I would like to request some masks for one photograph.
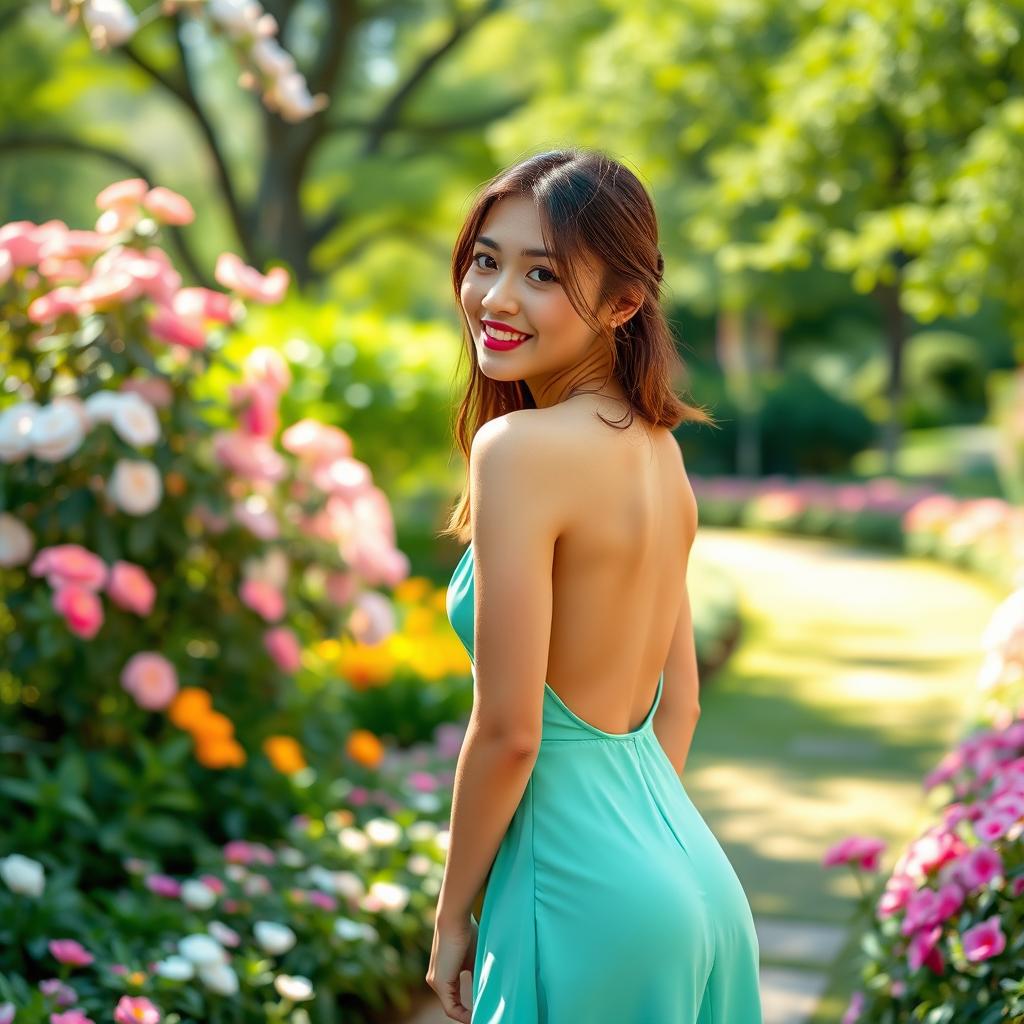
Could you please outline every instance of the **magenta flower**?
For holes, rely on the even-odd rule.
[[[887,845],[882,839],[857,835],[852,835],[831,846],[826,852],[822,860],[822,866],[829,867],[854,861],[863,869],[869,871],[877,871],[879,854]]]
[[[959,879],[969,891],[989,883],[1001,873],[1003,867],[1001,857],[997,851],[987,846],[979,846],[972,850],[963,857],[958,866],[957,875]]]
[[[53,998],[58,1006],[70,1006],[77,1002],[78,997],[76,991],[59,978],[50,978],[40,981],[39,986],[40,991],[45,995]]]
[[[67,1011],[51,1013],[49,1018],[50,1024],[94,1024],[96,1023],[81,1010],[76,1008]]]
[[[999,915],[995,914],[964,932],[962,938],[966,958],[973,962],[979,962],[998,955],[1006,948],[1006,938],[1000,927],[1001,921]]]
[[[942,932],[941,924],[932,927],[923,929],[915,933],[911,939],[908,951],[908,962],[911,971],[917,971],[923,964],[927,964],[938,973],[942,968],[941,956],[936,947]]]
[[[92,639],[100,629],[104,621],[102,604],[93,591],[76,584],[68,584],[54,591],[51,600],[54,609],[62,615],[70,631],[84,639]]]
[[[841,1020],[841,1024],[854,1024],[858,1021],[863,1010],[865,1001],[863,992],[859,991],[855,991],[852,996],[849,1004]]]
[[[95,957],[90,953],[78,942],[72,939],[50,940],[48,947],[51,953],[59,962],[73,966],[86,966],[94,962]]]
[[[115,1024],[159,1024],[161,1017],[159,1010],[148,998],[140,996],[133,997],[125,995],[121,997],[114,1011],[114,1018]]]
[[[153,873],[145,876],[144,883],[149,890],[157,895],[173,899],[180,899],[181,891],[180,883],[172,877],[158,873]]]

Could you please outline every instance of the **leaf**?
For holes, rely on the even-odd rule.
[[[61,798],[58,802],[59,808],[70,816],[91,827],[95,827],[99,823],[90,807],[78,796],[70,795]]]
[[[0,780],[0,791],[17,800],[31,804],[37,804],[39,800],[38,787],[27,780],[11,779]]]

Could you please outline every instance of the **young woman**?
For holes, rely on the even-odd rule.
[[[672,379],[682,367],[658,299],[663,267],[653,203],[633,173],[601,152],[573,149],[536,155],[501,173],[481,190],[454,247],[453,281],[466,326],[470,376],[455,428],[468,462],[468,483],[446,531],[468,545],[451,578],[447,598],[449,620],[474,660],[474,706],[457,767],[445,875],[438,897],[428,980],[452,1020],[493,1024],[761,1024],[757,941],[749,905],[736,873],[680,781],[699,713],[696,660],[685,574],[697,523],[696,504],[672,429],[685,420],[711,422],[708,413],[677,398]],[[472,970],[471,1009],[461,999],[462,970]],[[486,882],[479,922],[471,915],[475,899]]]

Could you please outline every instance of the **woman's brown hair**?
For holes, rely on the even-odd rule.
[[[674,382],[686,375],[686,367],[678,352],[660,300],[664,261],[658,248],[658,222],[650,196],[634,173],[602,151],[573,147],[536,154],[505,169],[481,187],[454,245],[451,273],[463,334],[462,356],[468,353],[472,364],[466,391],[457,409],[454,426],[455,441],[468,462],[474,434],[486,421],[514,410],[536,407],[524,381],[493,381],[480,371],[473,336],[468,330],[461,302],[461,284],[470,266],[482,225],[493,205],[505,197],[531,197],[538,208],[544,246],[574,308],[595,332],[606,337],[611,349],[611,370],[630,402],[628,427],[637,413],[654,424],[674,429],[684,422],[715,423],[706,409],[684,402],[675,391]],[[644,298],[637,312],[611,332],[595,312],[629,291],[639,291]],[[440,535],[453,536],[462,543],[469,541],[469,480]],[[589,308],[575,270],[589,259],[596,259],[600,270],[596,308]]]

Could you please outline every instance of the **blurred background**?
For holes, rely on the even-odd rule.
[[[1024,287],[1024,3],[1014,0],[621,2],[230,0],[0,0],[0,692],[0,1021],[389,1022],[444,1020],[424,982],[445,848],[453,771],[473,694],[468,659],[446,619],[445,588],[460,551],[438,536],[466,473],[451,432],[467,369],[450,277],[451,246],[477,186],[518,158],[568,145],[600,148],[627,164],[650,189],[660,220],[665,306],[688,370],[678,386],[719,422],[676,431],[702,512],[690,577],[704,709],[683,781],[737,868],[758,922],[766,1022],[1024,1020],[1024,852]]]

